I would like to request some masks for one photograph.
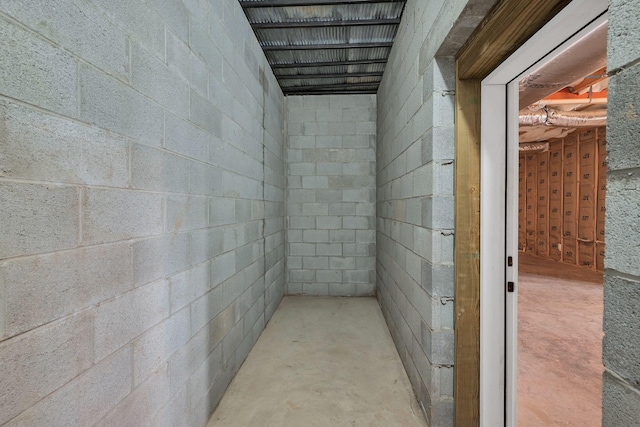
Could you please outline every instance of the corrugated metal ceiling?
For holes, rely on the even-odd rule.
[[[242,7],[260,43],[285,95],[352,93],[376,93],[398,28],[406,0],[373,1],[369,0],[239,0]]]

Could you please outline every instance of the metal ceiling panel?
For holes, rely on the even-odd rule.
[[[321,74],[356,73],[383,73],[385,68],[385,64],[354,64],[352,65],[304,67],[296,69],[288,68],[279,68],[273,69],[277,77],[302,76]]]
[[[404,8],[405,0],[239,0],[247,17],[285,94],[318,93],[375,93],[379,85]]]
[[[247,9],[246,14],[251,24],[262,23],[316,22],[335,22],[344,21],[392,19],[400,19],[404,3],[397,2],[395,3],[379,3],[324,6],[282,7],[259,8]]]

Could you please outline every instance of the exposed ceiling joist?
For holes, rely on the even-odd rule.
[[[382,77],[383,73],[381,72],[372,72],[370,73],[345,73],[323,74],[311,74],[281,75],[275,76],[279,79],[291,80],[300,79],[321,79],[325,78],[329,79],[342,78],[369,77]]]
[[[274,69],[299,68],[310,67],[342,66],[358,65],[381,64],[386,64],[388,59],[369,59],[367,60],[358,60],[336,61],[315,62],[297,63],[273,64],[270,66]]]
[[[394,42],[376,42],[374,43],[341,43],[319,44],[297,45],[284,45],[266,46],[262,46],[264,51],[277,51],[300,50],[338,49],[355,49],[372,48],[391,47]]]
[[[266,0],[260,1],[248,0],[242,1],[239,2],[244,9],[272,7],[283,7],[306,6],[322,6],[327,5],[332,6],[350,4],[365,4],[388,3],[405,3],[407,0],[385,0],[381,1],[371,0],[318,0],[314,1],[304,0]]]
[[[379,82],[370,82],[366,83],[360,82],[362,83],[354,83],[334,84],[320,85],[302,86],[286,87],[282,91],[291,92],[310,90],[321,90],[332,89],[334,90],[343,88],[347,88],[368,87],[377,86]]]
[[[369,20],[359,20],[337,21],[312,21],[290,22],[255,23],[251,26],[255,29],[277,29],[300,28],[313,28],[334,27],[357,26],[396,25],[400,23],[400,19],[373,19]]]

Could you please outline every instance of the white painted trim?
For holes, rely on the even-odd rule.
[[[517,240],[518,158],[517,144],[518,132],[518,89],[516,83],[510,85],[551,59],[604,20],[608,4],[607,0],[574,0],[544,27],[482,82],[481,113],[481,157],[480,278],[480,426],[485,427],[515,427],[517,423]],[[506,295],[506,281],[514,281],[516,292]],[[507,268],[506,255],[514,256],[514,267]],[[597,23],[585,26],[600,16]]]

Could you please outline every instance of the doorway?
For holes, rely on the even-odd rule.
[[[481,156],[480,283],[481,316],[480,321],[480,411],[481,425],[518,425],[518,292],[520,288],[518,269],[518,216],[519,110],[520,81],[564,52],[578,41],[594,31],[606,21],[606,5],[599,1],[577,0],[570,4],[482,82]]]

